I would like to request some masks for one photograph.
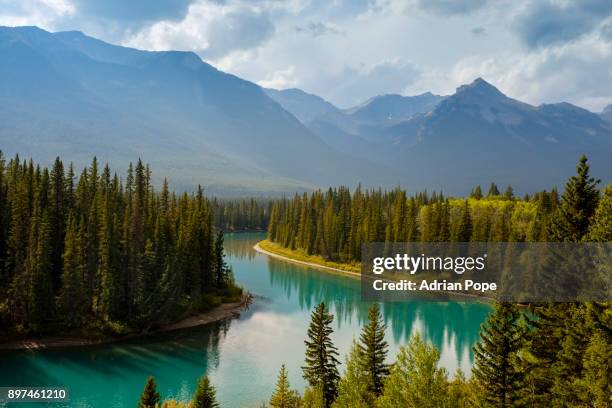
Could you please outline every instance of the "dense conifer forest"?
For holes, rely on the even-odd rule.
[[[140,161],[130,166],[123,180],[107,166],[101,167],[96,159],[77,176],[72,165],[67,166],[58,158],[50,169],[40,167],[31,161],[22,161],[18,156],[7,162],[0,156],[0,325],[3,337],[75,331],[81,334],[119,334],[129,330],[144,330],[193,312],[207,309],[225,300],[240,298],[241,290],[234,286],[232,272],[224,260],[223,233],[213,226],[212,206],[200,187],[194,194],[177,195],[170,192],[166,180],[159,192],[151,184],[151,169]]]
[[[357,189],[352,193],[344,187],[295,196],[291,199],[276,200],[271,207],[268,235],[270,240],[287,248],[304,250],[308,255],[317,254],[330,261],[349,262],[360,261],[362,242],[407,242],[424,241],[428,242],[549,241],[548,220],[560,204],[556,188],[519,199],[514,196],[510,186],[502,195],[495,184],[491,184],[488,194],[483,197],[480,187],[476,187],[468,199],[444,197],[443,193],[428,194],[424,192],[411,196],[399,188],[391,191]]]

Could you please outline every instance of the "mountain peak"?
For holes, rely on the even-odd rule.
[[[456,91],[456,95],[467,93],[476,95],[480,97],[505,97],[505,95],[494,86],[482,78],[479,77],[469,84],[458,87]]]

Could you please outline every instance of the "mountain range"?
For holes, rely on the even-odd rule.
[[[531,191],[558,185],[569,175],[581,153],[589,155],[595,175],[609,181],[612,175],[612,108],[599,115],[567,103],[532,106],[510,98],[480,78],[445,97],[428,93],[416,96],[378,95],[353,108],[341,109],[315,95],[297,89],[281,90],[264,89],[255,84],[218,70],[193,53],[176,51],[151,52],[109,44],[75,31],[53,33],[34,27],[0,27],[0,148],[7,157],[17,153],[47,164],[59,156],[82,167],[94,156],[120,169],[139,157],[151,164],[155,175],[167,176],[175,189],[193,189],[198,183],[206,186],[209,192],[223,195],[274,194],[340,184],[389,187],[400,185],[411,190],[441,189],[450,194],[464,194],[476,184],[512,184],[517,191]]]
[[[518,191],[533,191],[555,185],[561,187],[564,180],[571,175],[580,155],[585,154],[589,157],[594,173],[605,181],[612,180],[612,108],[608,107],[600,115],[565,102],[535,106],[510,98],[482,78],[477,78],[472,83],[460,86],[453,95],[441,96],[429,93],[415,96],[385,95],[373,98],[355,108],[328,110],[313,116],[301,111],[299,116],[307,119],[302,122],[332,147],[342,152],[390,166],[403,173],[402,185],[412,190],[429,188],[464,194],[473,186],[494,181],[499,184],[511,184]],[[286,105],[282,99],[270,93],[280,104],[291,112],[292,106]],[[302,98],[315,102],[313,95],[301,94]],[[309,105],[303,101],[301,107]]]
[[[152,52],[111,45],[78,32],[50,33],[35,27],[3,28],[0,32],[0,146],[7,156],[17,153],[49,164],[57,155],[80,166],[89,163],[94,155],[116,168],[125,168],[128,162],[140,158],[151,164],[155,176],[167,176],[176,189],[192,189],[200,183],[217,194],[267,194],[310,189],[323,185],[343,183],[377,185],[386,181],[391,170],[364,160],[353,158],[330,147],[272,99],[257,85],[221,71],[204,62],[195,53],[174,51]]]

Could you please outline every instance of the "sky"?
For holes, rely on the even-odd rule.
[[[0,25],[36,25],[50,31],[77,30],[109,42],[149,50],[191,50],[218,68],[267,87],[282,89],[296,87],[318,95],[341,107],[353,106],[375,95],[390,93],[412,95],[429,91],[439,94],[450,94],[459,86],[481,76],[509,96],[534,104],[566,101],[597,112],[612,102],[612,1],[606,0],[285,0],[0,0]]]

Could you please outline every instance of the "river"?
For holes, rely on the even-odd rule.
[[[302,390],[304,386],[300,368],[304,355],[304,340],[312,308],[321,301],[327,303],[335,317],[333,338],[340,351],[342,361],[353,339],[358,337],[361,326],[367,317],[368,305],[360,301],[360,282],[356,279],[274,259],[254,251],[251,247],[266,235],[260,233],[226,234],[227,261],[232,265],[237,281],[256,296],[254,303],[236,319],[125,342],[86,347],[32,351],[0,351],[0,386],[65,386],[69,388],[70,402],[50,405],[56,407],[135,407],[148,374],[155,376],[161,396],[187,400],[191,396],[197,378],[206,372],[217,389],[217,396],[222,407],[258,407],[272,393],[280,365],[285,362],[289,371],[289,379],[293,387]],[[458,368],[468,372],[473,362],[472,346],[477,340],[480,325],[486,318],[491,306],[478,302],[446,302],[416,301],[403,303],[387,303],[382,306],[391,357],[411,334],[417,332],[440,349],[442,366],[452,373]],[[45,405],[20,403],[14,407],[40,407]]]

